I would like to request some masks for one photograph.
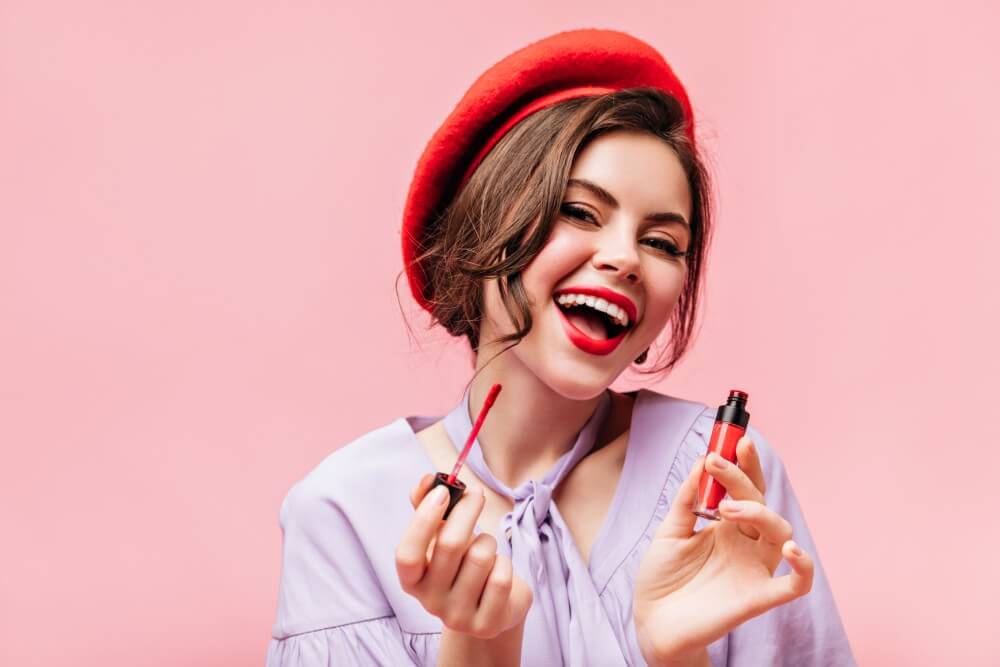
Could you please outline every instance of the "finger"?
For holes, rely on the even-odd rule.
[[[506,630],[514,626],[516,622],[523,621],[533,603],[533,591],[525,581],[525,580],[515,574],[509,600],[507,606],[507,614],[504,620],[504,629]]]
[[[711,475],[725,487],[730,497],[739,500],[752,500],[763,504],[764,498],[762,494],[744,471],[718,454],[713,452],[708,455],[707,459],[708,469]]]
[[[426,585],[426,590],[435,590],[445,594],[451,589],[457,575],[461,561],[472,539],[473,529],[485,503],[485,498],[482,488],[478,486],[470,487],[455,505],[438,534],[426,576],[420,583],[422,589]]]
[[[699,479],[704,468],[705,457],[701,456],[695,462],[677,493],[666,516],[657,529],[655,538],[678,538],[689,537],[694,533],[693,529],[698,517],[692,512],[697,496]]]
[[[760,503],[752,501],[735,501],[727,499],[720,503],[719,509],[724,519],[732,520],[740,524],[741,528],[745,526],[755,529],[760,538],[774,545],[779,546],[791,539],[793,531],[791,524],[772,509]],[[749,537],[749,533],[742,531]]]
[[[738,465],[749,478],[762,495],[766,494],[766,485],[763,472],[756,445],[747,434],[738,440],[736,451]]]
[[[431,540],[437,532],[448,501],[447,488],[440,486],[425,496],[417,508],[397,547],[395,557],[398,576],[404,591],[411,592],[412,588],[424,578],[427,562],[427,551]]]
[[[485,583],[479,605],[479,620],[484,627],[495,630],[504,628],[511,612],[510,601],[514,580],[512,563],[509,557],[497,555],[488,578]]]
[[[453,586],[448,596],[447,613],[443,619],[449,627],[458,628],[464,625],[469,633],[478,636],[488,629],[483,625],[477,625],[477,613],[484,590],[484,585],[492,570],[497,556],[497,543],[494,537],[488,533],[481,533],[474,538],[465,553]]]
[[[411,490],[410,497],[411,505],[416,508],[429,490],[433,482],[435,475],[432,473],[428,473],[421,477],[416,487]]]
[[[763,595],[760,600],[761,604],[755,615],[805,595],[811,590],[814,576],[814,563],[812,558],[793,541],[789,540],[783,544],[782,553],[792,570],[789,574],[774,578],[768,581]]]

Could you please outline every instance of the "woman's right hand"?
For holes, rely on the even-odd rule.
[[[470,486],[446,519],[442,519],[448,500],[448,490],[441,485],[429,492],[434,476],[427,473],[411,492],[410,500],[416,511],[397,548],[395,556],[397,572],[403,590],[418,599],[428,612],[440,618],[445,626],[452,631],[482,639],[493,638],[523,623],[532,602],[532,591],[525,582],[514,574],[510,559],[497,553],[497,542],[493,536],[485,532],[473,537],[473,530],[485,504],[483,488]]]
[[[814,560],[792,540],[793,525],[766,504],[764,472],[754,444],[747,435],[738,441],[736,465],[713,452],[706,463],[704,455],[694,463],[643,557],[636,576],[633,614],[639,646],[648,664],[708,664],[707,647],[739,625],[771,609],[805,595],[811,590],[814,572]],[[699,480],[704,469],[724,487],[731,499],[720,502],[721,519],[695,531],[697,517],[692,511],[698,497]],[[776,578],[772,576],[783,559],[790,565],[790,573]]]

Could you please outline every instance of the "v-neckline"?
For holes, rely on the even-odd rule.
[[[640,411],[640,401],[644,402],[650,391],[641,388],[624,394],[634,394],[630,415],[625,457],[616,485],[615,490],[601,525],[591,545],[588,558],[584,559],[575,539],[568,540],[568,546],[574,549],[578,557],[586,566],[599,592],[603,588],[604,582],[598,581],[595,575],[603,569],[605,557],[610,556],[614,550],[605,546],[605,542],[609,539],[608,533],[617,522],[617,518],[628,484],[628,477],[636,464],[638,444],[636,436],[636,418]],[[403,423],[410,437],[419,449],[432,470],[435,465],[413,428],[409,419],[403,418]],[[422,426],[421,431],[442,422],[448,412]],[[484,532],[477,521],[474,528],[474,535]],[[456,447],[449,437],[449,442],[457,452],[460,447]],[[594,555],[598,553],[598,558],[595,562]]]
[[[610,528],[616,521],[616,515],[620,507],[628,481],[626,476],[630,471],[635,462],[637,443],[635,424],[637,415],[639,411],[639,402],[644,399],[645,389],[638,389],[624,394],[634,394],[629,419],[629,424],[625,445],[625,456],[613,494],[599,529],[591,543],[588,557],[584,559],[575,540],[571,540],[581,559],[587,566],[593,579],[596,569],[593,557],[595,553],[603,553],[598,550],[603,548]]]

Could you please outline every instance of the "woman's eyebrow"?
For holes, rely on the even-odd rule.
[[[618,203],[612,194],[602,187],[586,179],[572,178],[567,183],[567,187],[574,186],[582,187],[604,202],[607,205],[614,208],[618,208]],[[658,212],[647,215],[645,219],[660,222],[675,222],[689,228],[689,224],[681,214],[673,212]]]

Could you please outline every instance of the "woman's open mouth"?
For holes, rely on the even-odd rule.
[[[614,351],[634,325],[622,312],[601,299],[591,296],[563,293],[553,297],[554,304],[558,311],[568,338],[578,348],[591,354],[606,355]]]

